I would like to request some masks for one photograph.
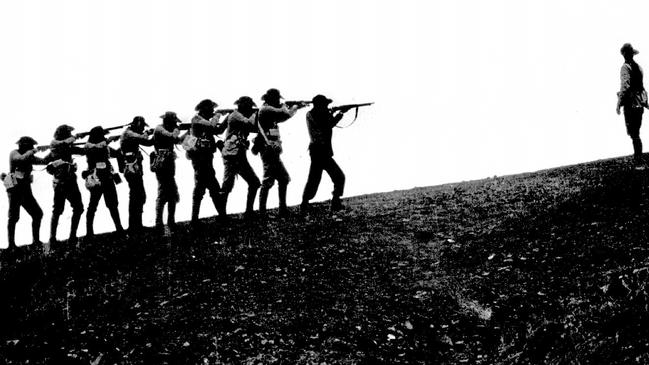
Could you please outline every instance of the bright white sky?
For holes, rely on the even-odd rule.
[[[143,115],[151,125],[159,124],[159,115],[169,109],[188,122],[196,102],[208,97],[227,107],[242,94],[258,100],[268,87],[277,87],[287,99],[308,99],[320,92],[340,103],[376,102],[374,106],[362,109],[356,124],[334,132],[335,157],[347,175],[346,196],[400,189],[535,170],[631,153],[631,144],[624,131],[623,118],[614,113],[622,59],[618,50],[624,42],[631,42],[641,52],[636,58],[641,65],[649,68],[649,41],[644,37],[649,6],[646,1],[478,0],[454,1],[411,0],[389,1],[364,0],[304,1],[117,0],[105,1],[66,0],[21,0],[0,3],[0,42],[3,56],[0,71],[0,90],[5,128],[0,138],[0,155],[7,156],[21,135],[30,135],[42,144],[48,144],[57,125],[67,122],[83,132],[96,125],[112,126],[129,122],[136,115]],[[289,187],[289,204],[299,204],[309,165],[304,110],[280,127],[285,144],[284,161],[293,179]],[[176,218],[189,219],[193,181],[190,162],[182,156],[177,162],[181,200]],[[41,235],[47,241],[52,200],[51,177],[43,171],[35,173],[34,193],[45,213]],[[145,224],[152,224],[156,186],[155,178],[148,172]],[[233,213],[244,206],[246,184],[238,179],[228,208]],[[102,201],[95,222],[96,232],[114,228]],[[19,224],[18,244],[31,242],[28,216],[23,210]],[[123,224],[127,223],[127,185],[118,185]],[[325,175],[316,200],[329,199],[331,182]],[[70,210],[68,205],[59,229],[59,239],[67,238]],[[207,195],[202,210],[203,217],[215,214]],[[259,157],[248,155],[260,178],[262,171]],[[223,180],[220,155],[214,160],[218,179]],[[7,198],[0,198],[0,209],[6,222]],[[271,191],[270,205],[276,205],[276,188]],[[86,206],[89,197],[79,178]],[[0,168],[8,170],[8,158]],[[85,234],[83,219],[79,234]],[[82,168],[86,159],[77,159]],[[0,235],[6,237],[4,223]]]

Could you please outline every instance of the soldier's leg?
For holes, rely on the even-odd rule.
[[[345,176],[343,172],[333,158],[328,158],[324,163],[323,167],[330,177],[334,185],[334,188],[332,192],[331,209],[335,211],[343,208],[341,203],[340,198],[343,195],[345,182]]]
[[[271,154],[267,153],[262,153],[263,172],[263,176],[259,196],[259,211],[263,216],[266,212],[267,200],[270,188],[274,185],[275,180],[275,176],[273,174],[273,162]]]
[[[22,204],[25,210],[31,215],[32,219],[32,235],[34,243],[40,243],[40,228],[43,215],[43,212],[39,205],[34,197],[30,187],[26,189],[26,194],[24,195]]]
[[[121,224],[121,220],[119,215],[118,206],[118,199],[115,184],[110,176],[106,181],[102,182],[102,187],[104,191],[104,201],[109,211],[117,232],[122,232],[123,228]]]
[[[67,193],[65,187],[61,184],[56,184],[54,187],[54,191],[53,204],[52,215],[50,225],[50,237],[49,239],[50,243],[56,242],[57,231],[58,227],[59,219],[64,210],[66,197]]]
[[[221,187],[216,177],[214,168],[213,167],[211,159],[209,165],[204,167],[205,186],[209,191],[210,196],[214,206],[220,216],[225,216],[225,211],[222,199],[221,191]]]
[[[86,213],[86,236],[93,236],[94,234],[93,224],[95,215],[98,205],[103,193],[102,187],[96,187],[90,190],[90,197],[89,202],[88,209]]]
[[[156,175],[158,182],[158,192],[156,200],[156,206],[155,210],[156,214],[155,219],[155,227],[159,227],[163,226],[163,214],[164,206],[166,201],[165,196],[164,175],[158,172]]]
[[[81,194],[76,180],[66,185],[67,191],[66,195],[69,202],[72,208],[71,226],[70,227],[69,241],[75,241],[77,237],[77,231],[82,214],[84,210]]]
[[[16,248],[15,239],[15,228],[20,216],[20,210],[22,197],[22,193],[19,189],[19,187],[15,187],[7,191],[8,195],[9,208],[8,213],[8,223],[7,227],[8,237],[8,248]]]
[[[288,213],[286,198],[287,194],[287,187],[290,180],[290,176],[279,156],[276,162],[275,171],[275,175],[278,181],[279,212],[281,216],[282,215]]]
[[[309,201],[315,197],[318,188],[321,180],[322,174],[323,169],[321,159],[316,156],[312,155],[309,170],[307,181],[303,192],[302,201],[302,207],[306,208]]]
[[[229,193],[232,191],[235,181],[236,175],[238,171],[238,165],[236,157],[223,157],[224,172],[223,183],[221,187],[221,196],[220,198],[224,213],[228,214],[227,213],[227,202]]]
[[[330,177],[333,183],[334,187],[332,194],[335,197],[341,197],[344,192],[345,181],[346,179],[344,174],[342,170],[333,158],[329,158],[324,164],[323,167]]]
[[[179,197],[178,188],[175,180],[174,175],[169,175],[169,185],[170,195],[168,203],[168,219],[167,223],[172,229],[175,225],[175,217],[176,205],[179,201]]]
[[[244,155],[239,162],[239,174],[244,180],[248,185],[248,191],[246,203],[246,212],[251,213],[254,209],[254,203],[257,191],[261,184],[258,178],[253,169],[250,165],[246,157]]]
[[[201,202],[206,190],[206,178],[204,170],[200,165],[194,163],[194,175],[195,183],[193,191],[192,202],[192,212],[191,217],[192,221],[197,221],[199,217],[200,211]]]
[[[624,114],[627,131],[627,134],[631,137],[634,151],[634,159],[636,162],[640,162],[642,155],[642,142],[640,138],[640,130],[643,112],[643,108],[624,107]]]

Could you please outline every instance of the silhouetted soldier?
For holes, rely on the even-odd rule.
[[[162,124],[157,126],[154,130],[153,137],[154,145],[156,156],[152,165],[152,169],[155,173],[158,181],[158,194],[156,202],[156,213],[155,224],[158,229],[163,228],[163,213],[165,204],[167,205],[168,213],[167,223],[170,229],[175,228],[175,215],[176,205],[179,200],[179,195],[177,185],[175,179],[175,163],[176,155],[174,151],[175,145],[181,142],[180,132],[177,126],[180,121],[174,112],[169,111],[162,115]]]
[[[225,216],[224,204],[221,200],[221,192],[220,185],[216,177],[216,173],[213,166],[213,158],[217,148],[216,141],[214,136],[223,133],[225,125],[219,125],[220,114],[216,114],[214,109],[218,104],[209,99],[204,99],[195,108],[197,114],[192,118],[190,134],[197,138],[193,149],[187,152],[188,157],[191,159],[194,170],[195,185],[193,190],[192,211],[191,220],[195,225],[198,221],[201,202],[206,190],[209,190],[210,196],[214,205],[220,216]]]
[[[332,139],[332,130],[342,118],[344,114],[347,110],[340,110],[335,115],[328,109],[328,105],[333,101],[322,95],[316,95],[312,100],[313,104],[313,108],[308,112],[306,117],[310,140],[309,151],[311,160],[308,178],[304,189],[301,206],[301,212],[307,212],[309,207],[309,202],[315,195],[321,180],[323,170],[327,172],[334,184],[334,188],[332,193],[331,208],[334,211],[342,208],[340,198],[343,194],[345,181],[345,176],[341,169],[333,158]]]
[[[54,194],[52,215],[50,225],[50,243],[56,243],[57,230],[60,217],[64,210],[66,199],[72,207],[72,213],[70,231],[68,241],[72,243],[77,241],[77,231],[84,208],[80,191],[78,185],[76,172],[77,167],[73,160],[73,155],[85,155],[84,148],[74,146],[74,142],[77,140],[78,136],[72,134],[74,127],[64,124],[55,129],[54,138],[50,144],[50,153],[48,156],[49,163],[47,169],[48,172],[53,175],[53,180]]]
[[[105,204],[109,211],[117,232],[122,233],[123,229],[120,218],[118,208],[118,199],[115,184],[114,171],[109,159],[118,157],[118,151],[108,146],[109,142],[105,137],[106,131],[100,126],[96,126],[91,129],[85,148],[88,167],[86,185],[90,192],[90,198],[86,218],[86,236],[90,237],[94,236],[94,230],[93,226],[95,214],[100,200],[103,195]]]
[[[643,72],[641,67],[634,61],[633,56],[639,52],[632,47],[630,43],[625,43],[622,47],[620,51],[624,58],[625,62],[621,69],[621,87],[618,93],[618,101],[616,111],[619,116],[620,108],[624,106],[624,114],[627,133],[632,139],[636,169],[644,169],[644,164],[642,160],[642,142],[640,136],[640,129],[644,107],[649,107],[647,104],[647,95],[643,85]]]
[[[124,169],[123,173],[129,187],[129,231],[134,232],[141,230],[143,226],[142,219],[143,207],[146,201],[146,192],[143,183],[143,165],[142,167],[143,156],[140,150],[140,146],[152,146],[154,141],[150,137],[151,131],[144,129],[148,125],[142,116],[135,116],[129,127],[125,129],[120,139],[121,150],[124,158]]]
[[[23,207],[32,218],[32,231],[33,243],[40,243],[40,226],[43,214],[42,210],[35,199],[31,190],[33,164],[46,164],[45,160],[34,155],[37,151],[33,148],[37,143],[32,137],[24,136],[17,141],[18,149],[14,150],[10,153],[10,174],[3,178],[7,189],[9,206],[7,231],[8,233],[8,248],[12,249],[16,248],[15,239],[15,228],[20,216],[20,208]]]
[[[257,138],[263,138],[266,142],[260,153],[263,164],[263,177],[260,192],[259,211],[262,216],[266,214],[266,207],[269,190],[274,184],[276,179],[278,183],[279,207],[280,216],[288,214],[286,202],[287,186],[290,181],[290,177],[280,158],[282,151],[282,145],[278,127],[278,123],[284,122],[292,117],[301,106],[295,105],[290,109],[285,105],[280,104],[282,97],[277,89],[271,88],[261,97],[264,102],[259,111],[258,122],[261,130]]]
[[[248,184],[248,192],[247,196],[245,216],[250,217],[253,213],[256,194],[260,186],[260,182],[254,171],[250,165],[247,158],[247,151],[250,144],[248,140],[249,133],[258,131],[255,121],[255,114],[253,109],[256,105],[250,97],[246,96],[242,96],[235,103],[237,106],[237,110],[228,115],[223,124],[227,127],[224,145],[222,152],[224,167],[224,174],[222,191],[224,207],[226,206],[228,194],[231,192],[235,182],[236,175],[240,175]]]

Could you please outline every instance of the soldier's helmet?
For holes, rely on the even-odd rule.
[[[97,143],[102,141],[105,140],[105,134],[109,133],[100,126],[95,126],[90,130],[88,138],[88,142],[93,143]]]
[[[315,105],[327,105],[333,102],[332,101],[332,100],[321,94],[317,94],[319,95],[314,96],[312,100],[312,103]]]
[[[267,90],[265,94],[261,97],[261,99],[267,102],[275,100],[278,100],[283,99],[278,89],[274,88],[272,88]]]
[[[626,43],[621,47],[620,51],[622,55],[635,55],[639,53],[639,51],[633,48],[631,44],[630,43]]]
[[[55,131],[54,134],[54,138],[58,140],[61,140],[69,137],[72,135],[71,133],[75,128],[71,126],[66,124],[61,124],[63,125],[58,126]]]
[[[167,126],[174,127],[179,123],[181,123],[180,119],[178,118],[176,113],[172,111],[168,111],[159,117],[163,119],[163,125]]]
[[[217,107],[219,105],[218,104],[210,99],[204,99],[196,105],[195,110],[196,111],[207,110],[205,109],[211,110]]]
[[[27,136],[21,136],[16,143],[20,146],[20,145],[31,146],[29,147],[36,145],[37,143],[38,142],[31,137]]]
[[[249,106],[253,107],[256,106],[256,105],[250,96],[242,96],[241,97],[237,99],[234,103],[235,105],[242,106]]]

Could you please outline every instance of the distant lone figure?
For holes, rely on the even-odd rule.
[[[625,61],[621,68],[621,87],[618,93],[618,99],[616,111],[619,116],[621,107],[624,107],[624,115],[627,133],[631,137],[634,151],[634,164],[637,169],[644,169],[644,164],[642,160],[642,142],[640,136],[640,130],[643,112],[643,107],[648,107],[647,102],[647,95],[643,85],[643,72],[641,67],[634,61],[633,56],[640,53],[633,48],[631,44],[625,42],[620,51]]]

